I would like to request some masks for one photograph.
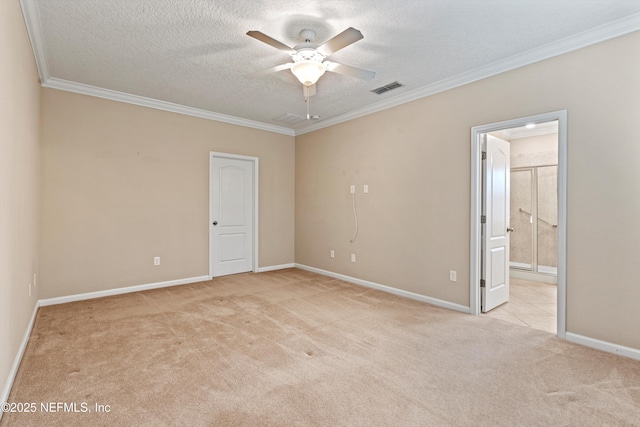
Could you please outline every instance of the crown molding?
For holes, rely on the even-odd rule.
[[[121,92],[51,77],[47,65],[43,40],[43,36],[37,0],[20,0],[24,18],[34,54],[36,63],[42,86],[122,102],[182,114],[235,125],[278,133],[290,136],[295,136],[294,130],[289,128],[209,111],[168,102]]]
[[[508,71],[640,30],[640,13],[635,14],[540,47],[510,57],[396,96],[380,102],[343,114],[335,116],[296,130],[289,128],[217,113],[205,110],[72,82],[51,77],[47,66],[40,18],[37,0],[20,0],[21,5],[42,85],[44,86],[172,112],[293,136],[300,135],[351,120],[410,102]]]
[[[300,135],[348,121],[410,102],[505,72],[583,48],[640,30],[640,12],[595,28],[504,59],[475,69],[396,96],[380,102],[343,114],[336,116],[297,130],[296,135]]]
[[[20,3],[25,21],[27,31],[32,47],[38,72],[40,77],[41,82],[45,82],[51,77],[47,65],[43,42],[43,36],[38,5],[36,0],[20,0]]]
[[[41,84],[42,86],[116,101],[187,115],[210,120],[282,134],[291,136],[295,136],[294,131],[289,128],[267,124],[265,123],[223,114],[154,99],[87,85],[54,78],[50,78]]]

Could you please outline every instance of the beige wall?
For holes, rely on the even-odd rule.
[[[551,133],[553,134],[542,135],[524,138],[520,138],[509,140],[510,150],[510,165],[511,169],[517,168],[541,166],[554,165],[558,165],[558,133]]]
[[[217,122],[51,89],[44,89],[42,99],[43,186],[42,211],[42,298],[48,298],[208,275],[209,151],[215,151],[259,157],[259,267],[278,265],[294,262],[294,137]],[[153,267],[153,256],[161,256],[161,266]]]
[[[510,144],[510,153],[512,157],[523,154],[528,155],[539,153],[547,153],[551,152],[554,153],[554,160],[550,162],[546,161],[541,164],[557,164],[558,138],[558,133],[553,133],[551,134],[541,135],[523,138],[520,138],[509,140]],[[507,140],[507,138],[501,138]]]
[[[35,63],[18,0],[1,0],[0,5],[0,388],[0,393],[9,392],[5,389],[11,368],[28,325],[38,297],[38,289],[34,288],[29,298],[29,284],[33,282],[33,275],[38,272],[38,250],[39,146],[40,87]],[[0,395],[0,402],[4,401],[5,395]]]
[[[394,108],[296,137],[296,262],[464,305],[469,306],[470,184],[470,127],[562,109],[568,110],[568,280],[567,331],[640,349],[640,310],[636,309],[640,294],[635,264],[640,256],[640,126],[640,54],[640,32],[638,32]],[[357,199],[361,231],[355,244],[349,243],[353,229],[349,184],[358,185]],[[458,271],[458,282],[449,282],[449,269]],[[370,185],[370,194],[362,195],[362,184]],[[349,261],[349,252],[357,253],[357,264]],[[329,249],[336,250],[336,259],[329,259]]]

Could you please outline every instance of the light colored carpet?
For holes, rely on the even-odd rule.
[[[1,426],[41,426],[274,425],[370,426],[375,425],[494,426],[536,425],[567,426],[640,425],[640,362],[561,341],[548,333],[483,316],[473,317],[295,269],[256,274],[244,274],[218,278],[213,281],[41,308],[9,401],[38,403],[37,413],[5,413]],[[91,413],[42,412],[40,402],[86,404]],[[95,413],[95,403],[110,406],[109,413]]]

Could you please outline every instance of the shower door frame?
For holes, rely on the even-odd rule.
[[[510,269],[531,274],[544,276],[557,277],[557,265],[556,268],[556,273],[539,271],[539,257],[538,252],[539,226],[538,221],[540,221],[538,214],[539,188],[538,177],[538,169],[546,167],[556,167],[556,177],[558,174],[558,163],[545,164],[512,168],[509,173],[524,171],[531,171],[531,202],[532,200],[531,212],[524,211],[520,208],[522,212],[527,214],[536,221],[531,221],[532,226],[531,231],[531,264],[530,268],[515,266],[511,265],[511,259],[509,265]],[[556,238],[558,238],[557,233],[558,226],[557,221],[557,214],[555,227],[556,231]],[[556,240],[556,252],[558,243]],[[510,190],[513,192],[513,185]],[[515,214],[512,210],[511,215]],[[558,205],[558,199],[555,204]],[[555,213],[558,214],[558,209]],[[542,222],[548,222],[544,220]]]

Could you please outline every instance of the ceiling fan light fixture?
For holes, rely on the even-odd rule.
[[[324,64],[320,62],[313,60],[304,60],[297,62],[291,67],[291,71],[302,84],[306,86],[310,86],[316,83],[321,76],[325,73],[326,69]]]

